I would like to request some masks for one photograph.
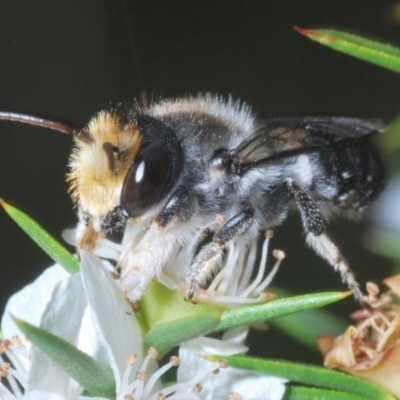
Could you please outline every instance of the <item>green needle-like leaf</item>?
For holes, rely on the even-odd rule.
[[[21,320],[15,319],[16,323],[21,330],[33,343],[38,348],[84,388],[88,392],[93,396],[104,397],[110,399],[115,399],[116,394],[115,381],[112,371],[85,353],[82,352],[71,344],[60,338],[42,329],[36,327]]]
[[[298,32],[319,43],[336,50],[396,72],[400,73],[400,49],[394,46],[369,39],[353,34],[335,30],[327,29],[318,29],[316,30],[300,28],[295,28]]]
[[[352,393],[355,395],[362,396],[366,399],[383,400],[395,400],[393,396],[379,387],[373,384],[358,378],[339,372],[320,367],[306,365],[304,364],[264,359],[245,356],[223,356],[217,355],[215,356],[205,356],[205,358],[211,361],[222,359],[226,360],[230,366],[264,374],[283,377],[293,382]]]
[[[365,396],[361,396],[359,395],[341,391],[307,387],[297,386],[289,386],[286,391],[283,400],[347,400],[366,400]]]
[[[192,317],[188,317],[177,319],[171,322],[160,324],[151,329],[144,339],[144,349],[146,350],[150,347],[156,347],[160,357],[167,352],[167,351],[183,342],[202,336],[214,330],[219,323],[221,314],[220,312],[209,312],[201,315],[196,315]]]
[[[317,308],[340,300],[348,296],[350,292],[328,292],[324,293],[312,294],[274,300],[267,303],[245,306],[225,311],[222,315],[221,320],[215,331],[220,331],[239,326],[244,325],[267,321],[279,317],[306,310]]]
[[[36,222],[31,217],[0,199],[0,204],[12,219],[41,247],[53,260],[59,264],[68,272],[72,274],[79,272],[79,261],[64,247]]]

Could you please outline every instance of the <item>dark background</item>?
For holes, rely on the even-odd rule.
[[[120,101],[129,101],[143,93],[167,96],[180,96],[187,93],[210,92],[229,95],[247,102],[260,114],[305,115],[351,115],[363,117],[380,117],[388,123],[399,111],[400,76],[320,46],[295,32],[292,26],[311,27],[334,27],[367,34],[400,44],[400,27],[390,22],[388,15],[392,1],[351,1],[300,0],[276,1],[112,1],[86,0],[77,1],[0,1],[0,110],[23,112],[67,122],[80,127],[96,112]],[[62,230],[76,221],[64,179],[72,140],[65,135],[17,123],[0,122],[0,196],[27,212],[59,239]],[[344,289],[337,274],[305,246],[298,217],[294,216],[277,231],[272,247],[284,249],[287,256],[274,284],[297,293]],[[11,294],[36,277],[51,261],[0,209],[0,302],[2,306]],[[340,220],[332,224],[329,231],[351,263],[360,280],[379,280],[388,273],[389,262],[369,252],[361,244],[368,227],[368,221],[357,223]],[[250,341],[259,354],[298,360],[320,361],[319,355],[313,355],[272,329],[270,333],[252,333]],[[336,307],[344,316],[356,307],[351,299]]]

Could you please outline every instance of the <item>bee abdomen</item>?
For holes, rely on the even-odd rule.
[[[384,167],[381,159],[372,145],[367,139],[363,140],[358,139],[354,140],[348,139],[339,147],[321,153],[320,161],[322,165],[326,170],[328,176],[337,189],[337,195],[332,199],[333,203],[344,209],[350,209],[361,210],[373,203],[382,191],[384,186]]]

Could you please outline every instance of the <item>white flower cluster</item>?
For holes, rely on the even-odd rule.
[[[170,361],[159,369],[154,359],[154,349],[147,356],[142,353],[142,334],[139,324],[122,296],[117,283],[110,275],[111,265],[88,253],[81,252],[81,273],[71,276],[58,265],[49,268],[32,284],[27,286],[9,300],[2,321],[3,338],[12,338],[2,344],[3,364],[0,369],[0,398],[5,400],[26,399],[33,400],[96,399],[100,397],[87,397],[82,387],[62,369],[26,341],[14,321],[14,316],[33,325],[38,326],[71,343],[112,370],[116,386],[115,398],[119,400],[204,399],[260,399],[281,400],[285,389],[284,379],[273,378],[228,367],[222,361],[214,364],[200,357],[202,355],[232,355],[245,353],[248,349],[243,345],[248,329],[243,327],[226,332],[221,340],[204,337],[182,343],[179,349],[179,357],[172,357]],[[213,287],[220,301],[238,298],[245,299],[250,292],[257,293],[267,284],[261,282],[261,274],[254,285],[247,289],[251,272],[246,272],[249,265],[254,263],[256,249],[254,244],[248,252],[240,252],[240,247],[233,248],[228,251],[225,271]],[[174,260],[165,271],[166,280],[173,286],[173,276],[180,276],[194,256],[196,250],[194,245],[178,251]],[[104,241],[98,252],[108,258],[118,258],[119,245]],[[163,388],[160,377],[168,370],[178,365],[177,383]],[[265,264],[268,239],[266,239],[261,263]],[[234,265],[242,265],[243,271],[232,273]]]

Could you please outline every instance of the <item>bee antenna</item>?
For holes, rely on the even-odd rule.
[[[56,130],[61,132],[75,136],[77,139],[85,141],[90,141],[90,137],[86,131],[82,129],[77,129],[70,126],[64,123],[54,121],[19,113],[0,111],[0,120],[4,120],[15,121],[19,122]]]

